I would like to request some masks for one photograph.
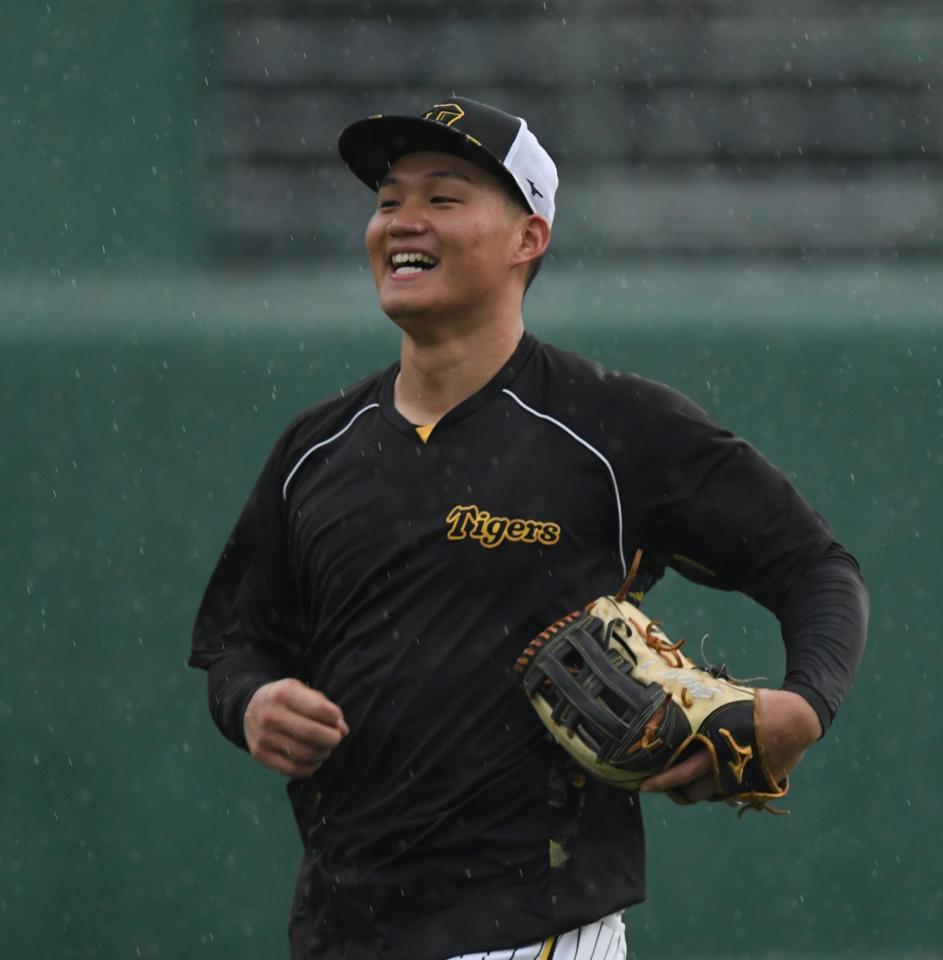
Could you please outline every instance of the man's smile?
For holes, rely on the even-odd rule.
[[[434,256],[418,251],[406,251],[392,254],[390,258],[390,265],[394,276],[404,276],[421,273],[435,268],[439,262]]]

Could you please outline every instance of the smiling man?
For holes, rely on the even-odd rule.
[[[864,642],[868,600],[855,562],[778,469],[675,391],[632,374],[617,374],[537,340],[524,329],[521,304],[550,240],[557,184],[555,165],[522,119],[471,100],[453,97],[418,117],[375,117],[353,124],[340,136],[341,157],[378,198],[365,240],[381,307],[402,332],[400,362],[300,414],[278,440],[215,569],[196,620],[190,664],[207,670],[212,715],[223,733],[267,768],[290,777],[289,793],[305,847],[289,932],[293,960],[443,960],[486,956],[492,960],[613,960],[627,953],[621,911],[644,898],[644,848],[639,797],[575,775],[565,752],[554,745],[514,682],[512,668],[524,645],[558,615],[620,585],[636,547],[645,552],[634,588],[648,592],[668,567],[711,587],[745,592],[779,617],[788,658],[782,688],[762,691],[758,706],[765,760],[778,777],[787,774],[829,726],[855,673]],[[705,796],[709,760],[703,751],[644,785],[651,793],[682,785],[692,800]]]

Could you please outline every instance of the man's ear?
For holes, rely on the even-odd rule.
[[[549,244],[551,233],[550,225],[546,219],[536,214],[531,214],[522,222],[519,237],[519,242],[515,256],[514,263],[526,263],[538,259],[543,255]]]

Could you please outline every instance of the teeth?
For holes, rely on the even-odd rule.
[[[400,267],[413,264],[424,264],[433,267],[437,265],[435,258],[420,252],[402,252],[391,255],[391,261],[394,267]]]

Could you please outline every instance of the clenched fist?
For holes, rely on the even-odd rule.
[[[321,693],[292,677],[263,685],[251,697],[244,715],[244,734],[252,757],[265,766],[279,773],[294,777],[310,776],[321,766],[349,731],[340,708]]]

